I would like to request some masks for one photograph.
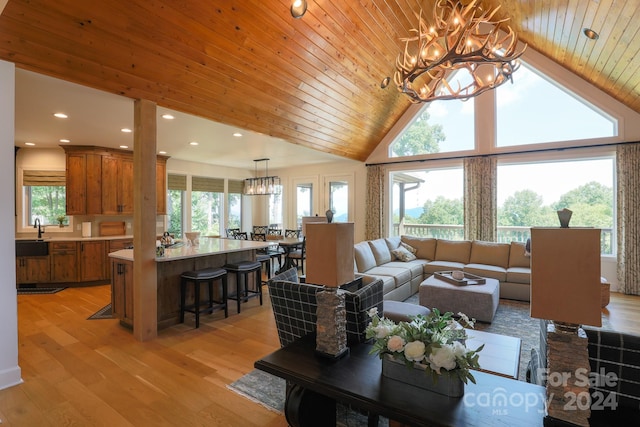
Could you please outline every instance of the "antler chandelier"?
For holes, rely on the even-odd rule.
[[[393,80],[399,91],[409,96],[412,102],[429,102],[435,100],[460,99],[465,100],[497,87],[508,80],[512,80],[512,75],[520,66],[518,59],[526,48],[526,44],[518,51],[518,37],[512,29],[504,23],[509,19],[493,20],[499,6],[491,11],[484,11],[476,0],[467,1],[465,6],[462,0],[437,0],[434,5],[433,22],[430,26],[422,17],[422,11],[415,15],[418,19],[418,28],[409,30],[414,36],[400,39],[405,43],[404,53],[399,55],[396,61],[396,69]],[[385,88],[390,84],[390,77],[386,77],[380,87]],[[455,77],[456,83],[448,80]]]

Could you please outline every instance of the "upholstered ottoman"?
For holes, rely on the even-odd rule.
[[[495,279],[486,278],[486,283],[482,285],[478,285],[458,286],[439,279],[432,275],[421,283],[419,289],[419,304],[431,309],[436,308],[441,312],[445,312],[449,311],[455,314],[461,312],[465,314],[470,318],[485,322],[492,322],[494,316],[499,304],[499,281]]]
[[[430,314],[430,310],[422,305],[413,304],[409,303],[390,300],[383,300],[383,313],[384,317],[397,323],[410,321],[412,316],[420,315],[427,316]]]

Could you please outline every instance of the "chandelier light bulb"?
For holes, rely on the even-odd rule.
[[[506,24],[506,20],[493,19],[499,7],[489,11],[482,10],[479,0],[435,0],[432,21],[426,22],[422,16],[422,11],[416,14],[418,25],[410,31],[410,36],[401,39],[406,44],[396,61],[396,69],[393,80],[398,90],[408,96],[412,102],[428,102],[439,99],[458,99],[465,100],[495,88],[510,79],[519,66],[518,60],[527,46],[518,46],[518,35]],[[488,79],[481,79],[476,70],[492,66],[495,73]],[[418,52],[414,56],[408,52]],[[471,80],[464,78],[471,75]],[[446,81],[450,77],[454,81]]]

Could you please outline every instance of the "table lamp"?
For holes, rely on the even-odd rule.
[[[344,294],[337,292],[339,286],[354,281],[354,223],[307,223],[306,228],[306,266],[307,270],[306,282],[325,286],[323,291],[317,293],[316,352],[328,358],[336,359],[342,357],[348,353],[346,333],[346,311]]]
[[[548,403],[547,409],[548,417],[554,418],[587,427],[590,414],[591,398],[588,381],[583,381],[590,371],[586,334],[580,325],[601,326],[600,287],[600,230],[591,228],[531,228],[531,317],[553,321],[547,326],[547,381],[546,388]],[[582,402],[569,410],[565,409],[572,398]]]

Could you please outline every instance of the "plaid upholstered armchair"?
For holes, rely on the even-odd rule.
[[[316,297],[317,292],[324,290],[322,286],[300,283],[296,268],[292,268],[268,280],[269,293],[278,331],[281,346],[285,346],[295,340],[316,330],[316,310],[317,306]],[[352,292],[344,291],[345,297],[347,328],[347,339],[350,344],[365,341],[365,329],[370,320],[367,313],[370,308],[377,307],[380,313],[383,307],[382,280],[376,279],[364,284],[361,288]]]

